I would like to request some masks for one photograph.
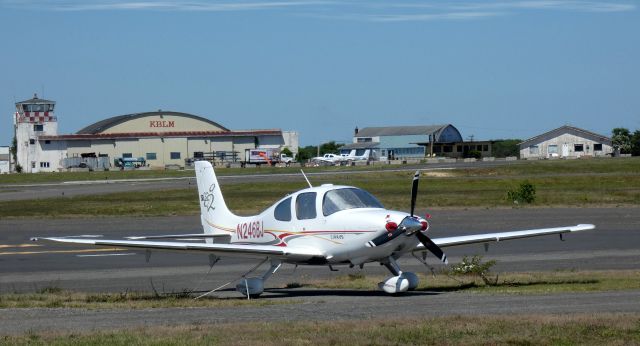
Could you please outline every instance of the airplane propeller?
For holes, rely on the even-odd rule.
[[[448,262],[446,255],[438,245],[436,244],[428,237],[419,230],[415,232],[417,237],[424,246],[428,250],[432,253],[444,263],[447,264]],[[412,183],[411,200],[411,216],[413,219],[414,215],[418,189],[420,171],[416,171],[414,175]],[[427,227],[422,227],[424,231]]]

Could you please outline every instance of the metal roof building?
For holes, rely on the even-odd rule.
[[[613,151],[611,140],[610,138],[587,130],[571,126],[566,125],[555,129],[523,141],[520,145],[520,156],[522,159],[539,158],[552,158],[559,157],[570,158],[588,156],[600,156],[611,155]]]
[[[373,150],[377,159],[392,159],[423,158],[434,153],[438,154],[455,153],[454,144],[463,142],[462,136],[457,128],[450,124],[444,125],[412,126],[370,127],[360,129],[356,128],[354,132],[353,142],[340,148],[343,153],[356,150],[357,155],[367,149]]]

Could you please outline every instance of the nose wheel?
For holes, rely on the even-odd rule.
[[[388,278],[378,284],[378,287],[385,292],[391,294],[395,294],[413,290],[418,287],[419,281],[417,275],[411,272],[403,272],[398,265],[395,259],[390,256],[385,261],[379,262],[384,265],[394,276]]]

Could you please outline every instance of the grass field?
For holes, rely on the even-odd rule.
[[[466,316],[408,319],[399,312],[388,316],[373,316],[364,323],[360,321],[311,321],[223,323],[212,325],[158,326],[115,331],[30,333],[22,336],[0,336],[0,343],[20,345],[148,345],[152,344],[175,345],[348,345],[548,345],[640,345],[640,314],[558,315]]]
[[[492,281],[488,286],[479,276],[467,275],[453,276],[442,273],[433,276],[417,273],[420,281],[417,291],[447,292],[456,291],[470,291],[489,294],[546,294],[551,293],[605,291],[620,290],[640,289],[640,270],[617,270],[613,271],[568,271],[494,274],[489,276]],[[290,285],[294,286],[337,289],[354,289],[371,290],[387,276],[367,276],[356,274],[350,274],[324,280],[314,280],[310,278]]]
[[[416,291],[443,292],[453,292],[460,291],[484,294],[518,294],[523,295],[574,292],[585,292],[627,290],[640,290],[640,270],[613,270],[611,271],[567,271],[524,273],[507,273],[492,277],[496,280],[488,285],[478,277],[469,275],[459,276],[451,276],[441,273],[434,277],[418,274],[421,282]],[[294,300],[279,300],[259,299],[254,302],[241,298],[217,298],[207,297],[197,300],[192,299],[196,294],[187,291],[165,294],[150,292],[90,293],[69,291],[54,287],[46,287],[32,293],[12,293],[0,294],[0,313],[2,308],[72,308],[95,309],[116,309],[181,308],[251,306],[257,306],[279,304],[296,304]],[[383,280],[385,276],[367,276],[358,274],[336,276],[330,279],[317,280],[312,278],[302,278],[297,282],[286,284],[290,288],[340,289],[372,291],[377,289],[377,283]]]
[[[538,161],[488,168],[435,171],[424,171],[417,206],[425,208],[460,207],[514,207],[513,201],[507,200],[506,193],[526,180],[537,188],[537,200],[530,206],[605,206],[640,205],[640,158],[608,159]],[[199,213],[197,193],[194,187],[184,189],[127,193],[118,193],[89,196],[64,197],[14,202],[0,202],[0,217],[76,217],[99,216],[143,216],[194,215]],[[331,183],[357,186],[366,189],[379,198],[386,208],[404,210],[408,209],[411,173],[380,171],[372,173],[337,174],[329,176],[312,176],[313,184]],[[230,209],[241,215],[259,212],[287,194],[306,187],[301,179],[279,183],[222,183],[222,189]]]
[[[195,173],[194,169],[188,169],[184,170],[137,170],[115,171],[73,172],[40,173],[28,174],[8,174],[0,175],[0,185],[13,185],[43,183],[52,183],[70,181],[91,181],[114,180],[139,179],[170,178],[195,177]],[[261,166],[253,168],[232,168],[216,167],[216,173],[221,176],[230,175],[267,174],[300,173],[300,167],[275,167]],[[305,167],[305,172],[332,172],[349,171],[372,170],[386,170],[400,167],[401,166],[379,165],[371,166],[357,166],[353,167],[339,166]]]

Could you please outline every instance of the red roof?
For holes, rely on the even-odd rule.
[[[120,133],[81,134],[74,134],[51,136],[46,135],[38,137],[41,140],[52,140],[56,141],[61,140],[81,140],[104,139],[136,138],[151,137],[230,137],[245,136],[268,135],[281,135],[281,130],[249,130],[247,131],[186,131],[164,132],[142,132]]]

